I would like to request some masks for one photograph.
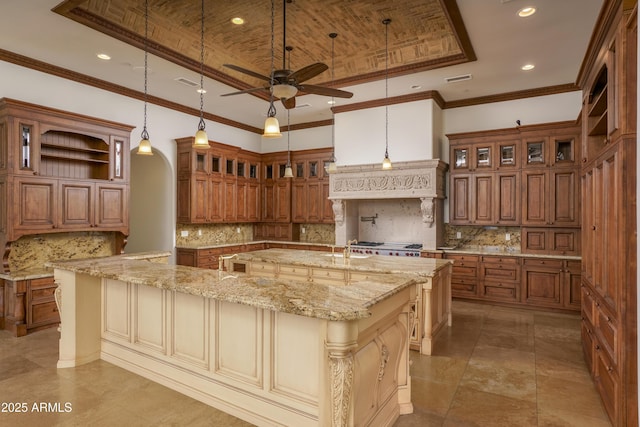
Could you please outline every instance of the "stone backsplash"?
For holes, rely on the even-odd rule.
[[[176,229],[176,246],[186,246],[203,245],[201,246],[243,243],[253,241],[253,224],[249,223],[235,223],[233,224],[177,224]],[[335,240],[335,228],[333,224],[299,224],[300,228],[300,241],[305,243],[334,244]]]
[[[49,261],[75,259],[99,257],[115,255],[115,234],[107,232],[77,232],[73,233],[47,234],[23,236],[12,244],[9,259],[9,271],[13,272],[26,269],[37,268],[42,268],[45,262]]]
[[[519,227],[502,227],[488,226],[484,227],[478,226],[454,226],[449,224],[445,224],[445,247],[454,247],[457,249],[476,249],[481,248],[494,249],[501,249],[506,251],[519,252],[521,248],[521,232]],[[509,240],[505,239],[509,233]],[[460,232],[460,237],[457,236]]]

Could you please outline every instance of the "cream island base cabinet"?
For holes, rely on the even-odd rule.
[[[165,289],[168,285],[152,285],[96,276],[95,270],[88,274],[55,268],[55,278],[60,287],[61,333],[58,368],[69,368],[98,359],[107,361],[259,426],[391,426],[401,414],[412,413],[408,338],[411,313],[408,303],[414,299],[415,286],[410,285],[386,294],[384,298],[362,310],[358,310],[340,320],[299,315],[249,304],[231,302],[229,298],[214,298],[186,290]],[[309,286],[302,283],[239,275],[223,277],[216,271],[207,271],[207,280],[219,281],[213,285],[221,295],[242,281],[246,287],[273,286],[272,292],[285,292],[293,305],[305,303],[288,286]],[[181,268],[201,277],[204,273],[199,269]],[[328,298],[337,304],[343,296]]]

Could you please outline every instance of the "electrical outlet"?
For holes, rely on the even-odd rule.
[[[456,232],[456,239],[461,239],[461,232],[457,231],[459,232]]]
[[[506,241],[510,241],[511,238],[510,233],[506,233],[505,235],[505,239]]]
[[[240,227],[237,227],[236,230],[237,233],[239,234],[241,231]]]
[[[306,229],[305,227],[301,227],[301,233],[304,234],[306,233]]]
[[[198,231],[198,236],[202,236],[202,231],[200,228]]]
[[[188,237],[189,233],[187,230],[182,230],[181,233],[181,237]]]

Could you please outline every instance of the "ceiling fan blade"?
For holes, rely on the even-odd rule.
[[[298,87],[299,91],[309,94],[314,94],[319,95],[336,97],[343,98],[351,98],[353,95],[353,93],[337,89],[314,85],[310,85],[299,85]]]
[[[266,86],[268,87],[257,87],[243,90],[230,93],[222,94],[219,96],[228,96],[242,94],[255,92],[260,90],[264,90],[268,91],[270,87]]]
[[[260,74],[250,70],[231,64],[222,64],[226,67],[234,70],[251,76],[262,80],[271,81],[271,78]]]
[[[286,99],[282,99],[281,101],[283,105],[286,109],[290,109],[295,108],[296,104],[295,97],[293,97]]]
[[[314,63],[292,73],[288,77],[289,80],[293,80],[299,83],[303,82],[312,78],[320,74],[328,69],[328,65],[321,63]]]

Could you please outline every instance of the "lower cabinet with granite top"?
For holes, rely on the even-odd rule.
[[[59,325],[60,318],[54,295],[56,286],[52,277],[42,277],[23,280],[11,280],[5,279],[1,281],[2,294],[0,300],[2,311],[0,318],[0,329],[8,330],[17,337],[23,336],[35,331]]]
[[[431,257],[439,256],[453,261],[451,284],[451,290],[453,298],[481,301],[502,304],[525,306],[541,309],[554,309],[574,311],[581,311],[581,261],[575,257],[537,257],[529,255],[487,255],[475,253],[445,253],[427,253],[422,256]]]

